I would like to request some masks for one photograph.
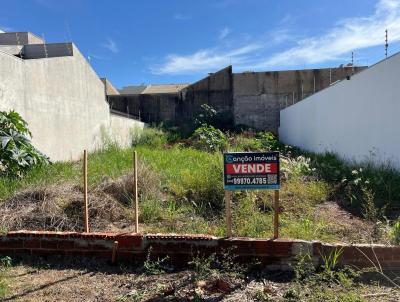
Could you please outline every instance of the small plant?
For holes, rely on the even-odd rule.
[[[202,280],[207,278],[215,274],[215,270],[212,268],[216,260],[215,258],[215,254],[213,254],[208,257],[201,256],[200,254],[197,254],[188,264],[194,268],[196,281],[197,280]]]
[[[12,261],[11,257],[7,256],[0,258],[0,263],[2,268],[7,268],[11,267],[12,263]]]
[[[281,170],[286,174],[286,178],[293,176],[294,177],[307,176],[312,174],[315,169],[311,168],[310,165],[311,159],[304,156],[293,157],[289,157],[281,156],[280,161],[281,159],[282,166],[283,166]]]
[[[311,254],[306,252],[307,253],[300,253],[297,257],[297,262],[295,266],[294,267],[294,271],[296,280],[301,281],[306,279],[315,274],[316,270],[316,269],[312,261],[312,259]]]
[[[151,256],[152,247],[150,247],[147,254],[146,259],[143,265],[144,272],[149,275],[155,275],[164,273],[166,270],[166,261],[170,258],[166,257],[162,258],[163,259],[158,258],[155,260],[152,259]]]
[[[269,151],[278,151],[280,150],[282,146],[278,139],[270,132],[259,132],[258,134],[257,132],[256,138],[259,139],[261,144],[263,148]]]
[[[331,273],[332,272],[335,270],[338,264],[338,261],[343,252],[343,248],[339,248],[341,249],[335,249],[331,251],[328,255],[322,254],[321,255],[321,256],[323,260],[323,267],[324,271]]]
[[[224,150],[227,144],[227,140],[223,132],[209,125],[204,124],[196,129],[192,136],[192,139],[194,143],[194,147],[198,149],[203,150],[210,152],[221,150]]]
[[[160,129],[156,128],[153,128],[147,127],[142,130],[135,129],[132,133],[132,146],[136,146],[143,145],[155,147],[162,147],[167,143],[168,139],[168,137],[166,133]]]
[[[213,121],[217,114],[217,111],[211,106],[207,104],[203,104],[202,103],[200,112],[195,119],[195,125],[198,127],[204,124],[212,124]]]
[[[396,221],[393,226],[390,233],[391,233],[392,242],[397,245],[400,245],[400,219]]]
[[[4,297],[7,293],[8,292],[8,288],[7,271],[11,266],[12,264],[12,260],[9,256],[5,256],[5,257],[0,258],[0,298]]]
[[[35,166],[49,163],[49,159],[32,145],[31,140],[31,134],[24,119],[15,111],[6,112],[0,111],[0,174],[14,176],[22,177],[25,172]]]

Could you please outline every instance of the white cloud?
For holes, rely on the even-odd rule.
[[[105,43],[102,44],[102,46],[106,48],[112,52],[116,54],[117,53],[119,52],[119,49],[117,45],[114,40],[110,39],[112,38],[107,38]]]
[[[391,43],[400,41],[400,0],[381,0],[378,3],[374,14],[370,16],[344,19],[337,23],[337,25],[323,35],[300,40],[297,45],[285,51],[276,54],[269,58],[257,64],[256,68],[279,66],[283,65],[312,64],[325,62],[339,59],[342,55],[347,54],[353,50],[366,48],[385,44],[384,43],[385,30],[387,27]]]
[[[214,70],[232,63],[238,69],[247,70],[275,68],[287,68],[293,66],[322,63],[337,60],[355,50],[382,45],[383,49],[385,31],[387,27],[389,34],[389,43],[400,42],[400,0],[380,0],[376,5],[374,13],[369,16],[348,18],[340,20],[331,28],[321,35],[302,38],[288,31],[286,27],[277,28],[263,38],[257,37],[257,42],[246,41],[247,45],[231,49],[227,49],[221,45],[211,48],[201,49],[187,55],[171,54],[166,56],[163,64],[151,68],[152,73],[163,74],[181,74]],[[285,42],[295,44],[282,51],[271,53],[271,47]],[[221,31],[220,38],[230,33]],[[285,17],[282,22],[288,22],[289,17]]]
[[[173,18],[176,20],[183,21],[190,20],[191,18],[191,16],[186,14],[179,13],[175,13],[177,14],[174,14]]]
[[[219,38],[221,40],[222,40],[226,38],[231,32],[231,29],[229,27],[225,27],[220,31]]]
[[[12,28],[10,27],[8,27],[0,25],[0,33],[11,32],[12,30]]]
[[[168,55],[166,59],[167,61],[164,65],[152,67],[151,70],[154,74],[183,74],[202,71],[209,71],[221,68],[231,64],[245,64],[247,60],[247,55],[253,52],[261,46],[254,44],[250,44],[250,45],[225,52],[220,52],[216,49],[206,49],[200,50],[190,55],[185,56],[175,55]]]

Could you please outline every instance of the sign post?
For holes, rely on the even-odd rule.
[[[279,234],[279,193],[280,183],[279,160],[279,152],[235,152],[231,153],[224,153],[224,179],[225,201],[226,211],[227,233],[227,237],[232,237],[232,231],[231,206],[232,191],[237,190],[274,190],[274,238],[278,238]]]

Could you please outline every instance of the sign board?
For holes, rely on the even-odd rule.
[[[274,190],[278,190],[280,187],[279,162],[279,152],[236,152],[232,153],[224,153],[224,190],[263,190],[267,189]]]

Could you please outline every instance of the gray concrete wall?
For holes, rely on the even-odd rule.
[[[104,85],[76,47],[73,46],[73,56],[59,57],[27,60],[23,60],[0,51],[0,110],[9,110],[13,109],[20,113],[28,123],[33,136],[33,144],[55,161],[77,159],[81,156],[83,149],[94,150],[102,145],[104,135],[108,133],[112,134],[116,132],[109,129],[115,125],[119,129],[126,127],[121,133],[126,132],[132,125],[131,121],[116,121],[111,120],[108,104],[106,100]]]
[[[279,129],[280,140],[284,143],[300,147],[307,150],[319,153],[326,152],[334,152],[347,160],[360,162],[368,160],[376,164],[389,162],[400,170],[400,140],[399,136],[400,120],[400,104],[399,100],[400,90],[400,77],[398,76],[400,68],[400,53],[397,54],[355,75],[349,80],[342,81],[309,97],[302,101],[281,111],[281,125]]]
[[[124,147],[128,147],[132,145],[132,134],[136,132],[137,133],[142,131],[145,125],[143,122],[129,118],[113,114],[110,115],[109,134],[110,139],[116,142],[120,145]]]
[[[73,50],[74,48],[72,43],[53,43],[49,44],[38,44],[26,45],[23,47],[22,54],[23,58],[26,59],[49,58],[54,57],[73,56]]]
[[[9,33],[0,33],[0,45],[19,45],[36,44],[40,44],[44,43],[43,39],[29,32],[11,32]]]
[[[345,67],[341,68],[335,68],[281,71],[267,72],[257,72],[233,73],[233,106],[235,125],[244,125],[263,130],[270,131],[277,134],[279,125],[279,111],[284,108],[300,101],[306,97],[327,87],[331,84],[365,68],[365,67]]]

